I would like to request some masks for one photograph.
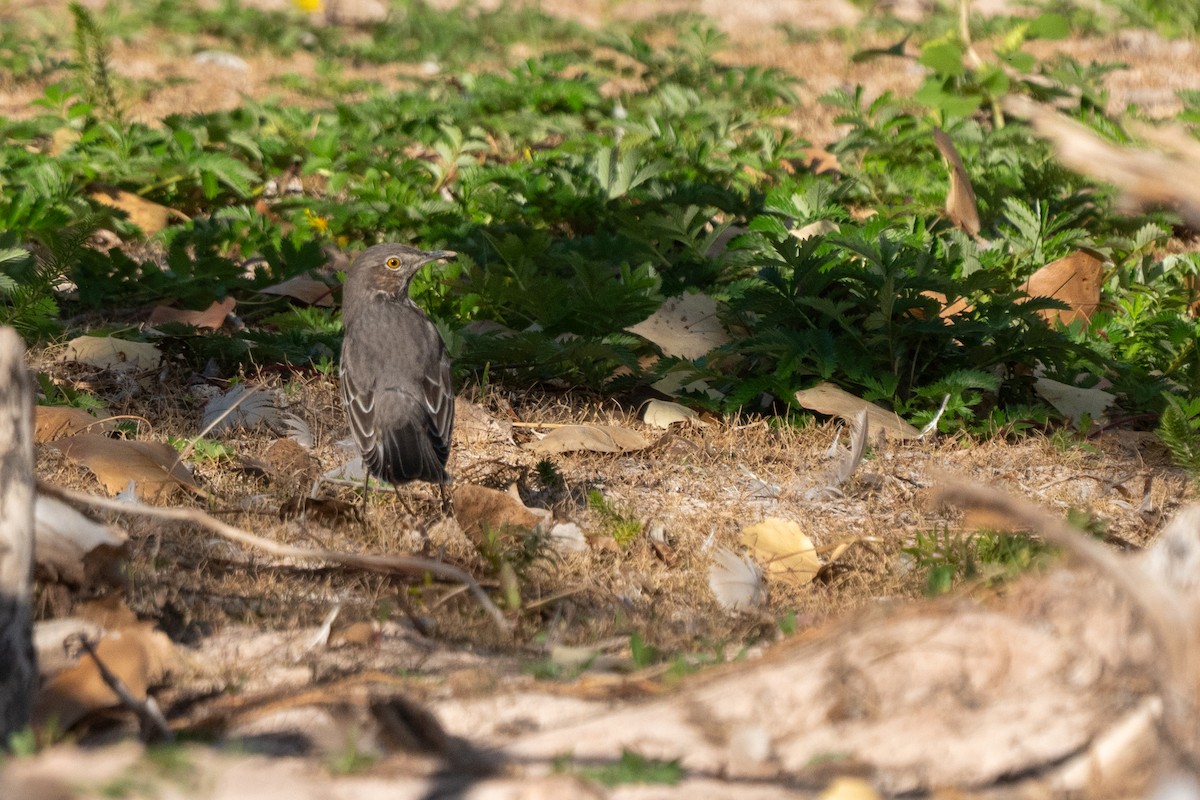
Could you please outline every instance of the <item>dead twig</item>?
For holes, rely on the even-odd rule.
[[[149,743],[173,743],[175,736],[152,697],[141,700],[133,696],[120,677],[113,673],[98,653],[94,643],[86,636],[81,634],[67,638],[63,645],[69,647],[69,643],[77,641],[91,658],[104,682],[114,693],[125,707],[134,713],[139,720],[143,736]]]
[[[277,557],[329,562],[349,567],[385,574],[432,575],[444,580],[465,584],[501,630],[507,633],[512,632],[512,624],[489,598],[475,579],[467,572],[451,565],[415,556],[394,556],[346,553],[320,548],[303,548],[279,543],[253,534],[223,522],[198,509],[147,506],[139,503],[129,503],[96,496],[39,481],[39,491],[63,500],[124,513],[131,513],[198,524],[227,539]]]

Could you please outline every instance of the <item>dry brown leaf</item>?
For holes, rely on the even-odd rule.
[[[69,341],[59,360],[66,362],[74,361],[102,368],[138,370],[156,369],[161,361],[161,353],[156,347],[148,343],[136,342],[110,337],[81,336]]]
[[[1097,387],[1086,388],[1075,386],[1039,376],[1034,385],[1035,391],[1058,411],[1068,417],[1078,427],[1085,415],[1094,422],[1102,418],[1107,409],[1116,399],[1114,395]]]
[[[177,658],[173,645],[164,632],[154,630],[151,623],[142,624],[105,633],[96,646],[97,655],[110,671],[121,680],[135,698],[144,699],[148,688],[161,681],[174,666]],[[35,702],[34,725],[39,728],[51,724],[61,731],[65,731],[92,712],[117,706],[120,700],[103,679],[95,661],[85,654],[78,663],[51,678],[42,688]]]
[[[700,418],[696,411],[680,404],[656,399],[647,401],[643,414],[643,422],[652,427],[665,429],[676,423],[688,423],[699,426],[703,426],[709,424]]]
[[[94,183],[89,189],[89,196],[92,200],[125,212],[129,220],[139,227],[148,238],[165,228],[171,218],[186,222],[189,218],[181,212],[148,200],[140,196],[115,187]]]
[[[789,230],[789,234],[802,241],[815,236],[839,232],[839,226],[835,223],[829,220],[818,220],[796,228]]]
[[[809,147],[802,150],[803,156],[803,165],[807,167],[815,174],[821,174],[829,172],[840,172],[842,168],[836,155],[820,147]]]
[[[91,430],[96,431],[105,431],[111,428],[112,423],[98,419],[83,409],[65,406],[35,406],[35,442],[39,444]]]
[[[815,547],[809,538],[794,521],[773,517],[742,529],[741,542],[751,549],[759,560],[765,563],[767,571],[773,576],[797,585],[803,585],[811,582],[821,566]]]
[[[170,323],[180,323],[198,328],[205,328],[215,330],[221,328],[229,314],[233,312],[236,305],[236,300],[230,296],[221,301],[214,301],[207,309],[200,311],[185,309],[177,309],[161,305],[157,306],[152,310],[148,320],[148,324],[155,325]]]
[[[795,398],[802,407],[827,415],[840,417],[848,422],[853,423],[858,414],[865,409],[867,413],[869,426],[874,431],[885,431],[890,435],[903,440],[920,437],[920,431],[896,415],[843,390],[829,383],[821,383],[814,387],[796,393]]]
[[[329,285],[309,277],[301,275],[259,290],[262,293],[288,297],[310,305],[326,307],[332,307],[334,303],[332,294],[333,290]]]
[[[131,480],[135,482],[139,498],[146,500],[170,496],[179,486],[202,496],[204,495],[182,464],[176,463],[178,452],[166,443],[111,439],[97,434],[80,434],[52,442],[49,446],[57,448],[67,457],[92,471],[110,494],[116,494],[126,488]]]
[[[933,131],[934,143],[947,162],[950,182],[946,203],[946,214],[954,224],[973,237],[978,236],[981,226],[977,206],[976,197],[964,164],[951,139],[944,131],[935,127]]]
[[[465,534],[474,541],[480,542],[489,531],[498,533],[508,529],[519,529],[523,531],[530,531],[549,521],[551,514],[548,510],[527,507],[515,494],[515,488],[507,492],[469,484],[463,484],[455,487],[453,494],[455,517]]]
[[[973,306],[963,297],[957,298],[953,303],[949,303],[946,295],[942,293],[930,290],[926,290],[919,293],[923,296],[931,298],[938,302],[941,307],[939,313],[939,317],[947,321],[958,314],[972,310]],[[923,314],[917,311],[918,318],[923,318]]]
[[[625,328],[629,331],[656,344],[665,355],[691,359],[701,358],[715,348],[729,341],[729,337],[717,314],[717,305],[714,299],[701,293],[690,293],[666,300],[656,312],[641,322]]]
[[[629,452],[646,448],[650,443],[635,431],[617,426],[605,425],[568,425],[555,429],[541,439],[524,444],[525,449],[542,454],[562,453],[582,450],[607,453]]]
[[[1050,263],[1036,271],[1025,284],[1024,291],[1031,297],[1049,297],[1066,303],[1070,309],[1047,309],[1038,313],[1050,322],[1057,320],[1063,324],[1068,324],[1078,319],[1089,320],[1098,307],[1100,298],[1100,286],[1103,270],[1103,261],[1087,251],[1080,250]]]

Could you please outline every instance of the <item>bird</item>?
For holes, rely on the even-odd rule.
[[[344,283],[342,317],[344,333],[339,368],[341,394],[353,439],[359,447],[367,473],[396,487],[415,480],[439,484],[445,506],[446,463],[449,455],[455,407],[450,358],[436,326],[408,295],[411,279],[423,265],[456,256],[453,251],[423,251],[405,244],[387,243],[366,248],[351,264]]]

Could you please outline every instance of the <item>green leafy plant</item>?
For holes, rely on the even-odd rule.
[[[1200,479],[1200,397],[1185,399],[1167,394],[1164,397],[1166,404],[1162,412],[1156,433],[1169,451],[1174,462],[1189,473],[1195,479]]]
[[[926,594],[934,596],[948,592],[959,582],[980,580],[991,582],[1005,580],[1044,563],[1056,552],[1041,541],[1024,534],[1013,534],[982,531],[968,534],[946,530],[918,531],[912,544],[901,549],[917,570],[925,573]]]
[[[615,540],[622,547],[627,546],[631,543],[640,535],[642,528],[641,522],[616,504],[604,496],[600,490],[592,489],[587,492],[587,505],[599,518],[604,532]]]

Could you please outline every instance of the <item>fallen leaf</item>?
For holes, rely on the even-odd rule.
[[[953,303],[949,303],[946,295],[942,293],[930,290],[926,290],[919,293],[923,296],[931,298],[938,302],[941,307],[938,316],[949,323],[949,319],[962,313],[972,310],[973,308],[964,297],[957,298]],[[916,309],[913,310],[917,312],[916,316],[923,319],[923,314]]]
[[[872,430],[883,431],[890,435],[903,440],[920,437],[920,431],[896,415],[845,391],[829,383],[822,383],[809,389],[798,391],[795,396],[797,403],[803,407],[826,415],[839,417],[853,423],[859,413],[865,409],[867,413],[869,424]]]
[[[709,569],[709,586],[719,604],[724,608],[730,610],[745,610],[761,604],[765,600],[766,592],[762,577],[762,570],[748,557],[740,557],[726,547],[717,547],[713,553],[713,563]]]
[[[96,645],[97,656],[137,699],[145,699],[148,689],[162,680],[175,665],[177,657],[172,643],[164,633],[153,629],[150,623],[106,632]],[[92,712],[119,706],[121,702],[105,681],[92,658],[84,653],[75,665],[57,674],[44,684],[35,701],[34,726],[40,728],[52,723],[60,731],[65,731]]]
[[[34,510],[35,528],[35,558],[40,574],[51,580],[78,586],[90,586],[99,581],[111,583],[108,579],[114,575],[115,564],[123,560],[121,550],[127,538],[126,534],[118,528],[93,521],[71,506],[56,498],[39,493],[36,498]]]
[[[110,494],[116,494],[126,488],[130,481],[136,482],[138,496],[144,500],[167,497],[180,486],[201,496],[205,495],[181,463],[177,463],[178,452],[166,443],[112,439],[98,434],[79,434],[52,442],[48,446],[58,449],[67,457],[91,470]]]
[[[768,573],[797,585],[803,585],[811,582],[821,566],[821,562],[811,541],[794,521],[773,517],[742,529],[741,542],[749,547],[760,560],[765,562]]]
[[[277,284],[260,289],[261,293],[288,297],[310,305],[329,307],[334,306],[333,293],[333,288],[321,281],[303,275],[297,276]]]
[[[1090,253],[1080,250],[1044,266],[1031,275],[1024,287],[1025,293],[1031,297],[1047,297],[1063,301],[1070,309],[1046,309],[1038,313],[1048,321],[1058,321],[1065,325],[1079,319],[1088,321],[1099,306],[1103,261]]]
[[[635,431],[617,426],[605,425],[568,425],[555,429],[540,439],[525,444],[523,448],[539,454],[551,454],[584,450],[605,453],[614,453],[635,451],[647,447],[650,443]]]
[[[138,370],[148,370],[157,368],[161,360],[161,353],[154,345],[109,337],[80,336],[70,341],[59,360],[65,362],[75,361],[102,368]]]
[[[99,184],[92,184],[89,188],[89,197],[96,202],[118,209],[126,213],[129,220],[139,227],[148,238],[153,236],[164,228],[172,218],[184,221],[188,220],[187,216],[178,211],[146,199],[140,196],[118,188]]]
[[[789,231],[790,235],[802,241],[815,236],[839,232],[839,226],[835,223],[829,220],[818,220]]]
[[[717,305],[715,300],[701,293],[690,293],[666,300],[656,312],[641,322],[625,328],[630,332],[642,337],[657,345],[665,355],[691,359],[701,358],[715,348],[728,342],[729,336],[717,315]]]
[[[230,296],[221,301],[214,301],[207,309],[200,311],[185,309],[177,309],[160,305],[153,309],[148,319],[148,325],[158,325],[170,323],[179,323],[195,327],[216,330],[222,327],[228,315],[232,313],[236,305],[236,300]]]
[[[707,425],[694,410],[674,402],[652,399],[646,403],[643,415],[643,420],[648,426],[664,429],[669,428],[672,424],[681,423],[688,423],[700,426]]]
[[[809,147],[803,149],[803,164],[815,174],[821,174],[829,172],[841,172],[841,166],[836,155],[820,147]]]
[[[551,511],[527,507],[516,494],[515,487],[508,493],[484,487],[467,484],[455,486],[452,499],[456,518],[464,533],[474,541],[481,542],[488,532],[497,533],[515,529],[525,532],[537,529],[550,521]]]
[[[1093,421],[1101,419],[1108,408],[1115,400],[1114,395],[1099,388],[1083,388],[1039,376],[1034,385],[1035,391],[1058,411],[1068,417],[1078,429],[1085,415]]]
[[[819,795],[818,800],[880,800],[880,794],[865,780],[855,777],[837,777]]]
[[[954,224],[974,238],[980,233],[981,225],[978,213],[976,197],[964,164],[951,139],[944,131],[935,127],[933,131],[934,143],[946,160],[949,173],[950,184],[946,201],[946,214]]]
[[[35,442],[39,444],[91,430],[98,431],[106,431],[112,428],[112,422],[98,419],[83,409],[66,406],[35,406]]]
[[[691,364],[682,363],[667,371],[664,377],[652,384],[652,388],[669,396],[678,396],[688,393],[703,394],[714,400],[719,400],[725,397],[723,393],[711,387],[702,379],[689,380],[696,373],[694,368]]]

